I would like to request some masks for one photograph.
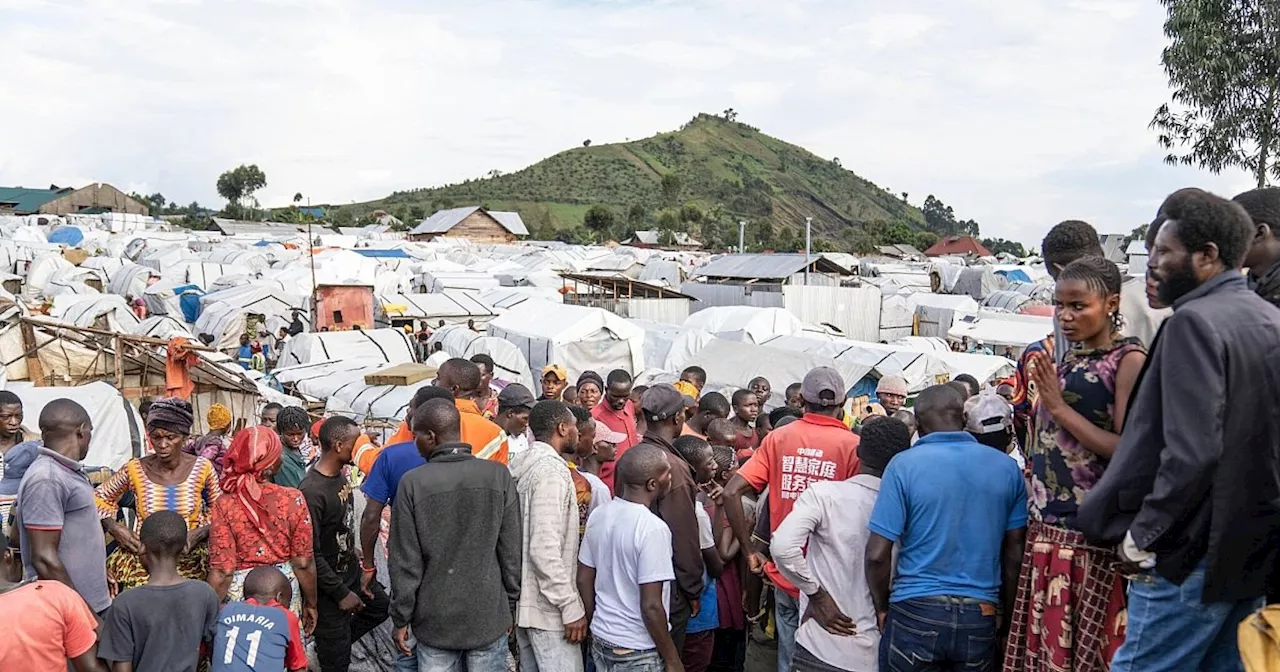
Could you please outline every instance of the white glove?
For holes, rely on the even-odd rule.
[[[1131,532],[1127,532],[1125,537],[1118,551],[1122,560],[1136,565],[1142,569],[1147,570],[1151,569],[1155,567],[1157,558],[1155,554],[1138,548]]]

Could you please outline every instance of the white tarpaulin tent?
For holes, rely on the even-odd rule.
[[[385,364],[396,364],[416,361],[408,338],[401,329],[384,329],[302,333],[291,338],[282,348],[279,357],[279,366],[289,366],[341,359],[345,361],[361,361]]]
[[[713,334],[704,330],[643,320],[632,319],[631,322],[645,331],[644,349],[646,366],[650,369],[661,369],[667,371],[681,371],[688,360],[696,355],[704,346],[715,338]]]
[[[952,340],[960,340],[966,337],[972,342],[981,342],[989,346],[1011,346],[1019,351],[1031,343],[1041,340],[1054,331],[1052,318],[1032,316],[998,315],[984,312],[976,316],[968,316],[958,319],[949,331],[947,336]]]
[[[536,378],[531,370],[523,352],[510,342],[500,338],[478,334],[465,326],[455,325],[442,328],[433,333],[427,345],[433,349],[435,343],[441,343],[442,349],[452,357],[468,359],[478,354],[486,354],[493,358],[495,366],[494,379],[521,384],[534,391]]]
[[[793,314],[782,308],[762,308],[746,306],[721,306],[702,309],[688,317],[683,326],[707,331],[721,338],[759,343],[776,336],[797,334],[803,331],[803,322]]]
[[[704,346],[701,351],[687,361],[685,366],[698,365],[707,371],[707,389],[734,389],[746,387],[753,378],[760,376],[770,381],[773,389],[767,407],[774,408],[782,404],[786,386],[793,382],[801,381],[808,372],[817,367],[826,366],[840,370],[846,386],[850,387],[870,369],[856,369],[836,362],[833,358],[815,354],[797,352],[716,338]],[[650,376],[638,381],[647,384],[649,380],[664,380]]]
[[[479,293],[478,298],[485,304],[490,306],[497,312],[509,309],[526,301],[533,300],[543,300],[558,303],[563,303],[563,295],[558,291],[553,289],[537,287],[502,287]]]
[[[906,379],[910,390],[916,392],[934,384],[948,380],[950,372],[942,360],[927,353],[888,345],[840,339],[835,339],[827,341],[795,336],[779,336],[762,344],[768,347],[829,357],[838,363],[837,369],[846,377],[846,385],[852,387],[862,378],[869,374],[878,379],[886,375],[898,375]],[[856,378],[849,379],[856,373]]]
[[[513,307],[489,323],[489,335],[511,341],[524,355],[532,371],[540,371],[547,363],[565,366],[572,378],[587,370],[602,372],[620,368],[634,374],[644,370],[643,330],[615,314],[602,309],[531,300]]]
[[[454,291],[441,293],[421,294],[390,294],[377,296],[377,303],[383,313],[389,318],[407,318],[425,320],[433,329],[441,319],[448,324],[464,324],[469,320],[475,320],[479,323],[485,323],[495,315],[494,310],[479,300],[474,292]]]
[[[63,294],[55,297],[49,314],[60,321],[80,327],[95,327],[117,332],[131,333],[138,324],[139,320],[121,296],[110,294],[79,295]]]
[[[86,466],[119,469],[131,458],[141,454],[145,429],[141,418],[134,407],[109,383],[99,381],[72,387],[37,387],[28,382],[7,382],[3,388],[17,394],[22,401],[24,414],[23,429],[29,439],[38,439],[40,435],[38,420],[41,412],[46,404],[56,399],[67,398],[77,402],[89,413],[93,428],[88,453],[83,461]]]

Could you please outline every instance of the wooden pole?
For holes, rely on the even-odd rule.
[[[20,327],[24,345],[28,352],[26,357],[28,372],[28,378],[36,387],[45,386],[44,374],[38,355],[38,348],[34,329],[28,321],[23,320]]]
[[[119,334],[116,334],[113,345],[114,349],[113,357],[115,381],[116,388],[119,389],[125,388],[123,360],[124,355],[123,351],[124,343]]]

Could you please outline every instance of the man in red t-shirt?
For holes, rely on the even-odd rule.
[[[614,467],[626,451],[639,442],[640,437],[637,427],[635,406],[630,399],[632,391],[632,377],[625,371],[618,368],[608,373],[605,392],[600,402],[591,411],[594,418],[604,423],[612,431],[625,436],[616,446],[615,461],[601,462],[599,477],[613,492],[614,487]]]
[[[751,533],[743,511],[742,496],[749,492],[758,493],[768,486],[768,511],[771,534],[790,513],[796,500],[812,482],[846,480],[854,476],[858,469],[857,449],[859,440],[844,424],[842,419],[846,388],[838,372],[828,367],[819,367],[809,372],[802,381],[801,396],[805,406],[805,414],[801,419],[768,434],[750,460],[742,466],[725,488],[723,501],[726,515],[743,550],[752,548]],[[799,620],[797,589],[788,582],[762,553],[748,553],[750,571],[766,574],[775,585],[778,641],[778,670],[790,670]]]

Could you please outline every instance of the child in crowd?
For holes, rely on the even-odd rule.
[[[220,600],[205,581],[184,579],[178,572],[178,557],[187,545],[188,529],[186,521],[177,513],[165,510],[147,516],[140,529],[141,561],[149,576],[148,583],[125,591],[116,598],[103,626],[99,657],[111,663],[114,672],[196,672],[201,644],[212,641]]]
[[[720,493],[736,471],[738,466],[734,449],[731,447],[733,430],[725,421],[714,421],[708,427],[708,437],[712,443],[716,469],[710,490],[710,500],[717,504],[712,518],[716,542],[716,550],[724,569],[715,580],[716,600],[718,623],[715,631],[711,670],[730,672],[743,669],[745,664],[746,642],[746,624],[743,600],[743,556],[740,552],[738,542],[719,505]],[[749,520],[753,520],[754,514],[750,500],[744,497],[744,505]]]
[[[715,461],[713,448],[707,441],[696,436],[681,436],[673,443],[676,450],[693,469],[695,481],[699,487],[695,515],[698,521],[699,539],[704,565],[704,589],[700,599],[700,608],[698,614],[690,618],[686,630],[686,638],[681,658],[687,672],[707,672],[712,661],[716,631],[719,626],[716,581],[723,573],[724,563],[718,551],[713,528],[713,519],[719,512],[713,498],[723,486],[715,484],[715,477],[721,470],[719,463]]]
[[[279,569],[270,565],[253,568],[246,577],[243,590],[246,600],[227,604],[218,615],[217,627],[212,656],[212,672],[305,672],[308,667],[308,660],[302,643],[300,621],[286,606],[292,601],[292,589],[287,579]]]
[[[62,582],[50,580],[22,581],[22,565],[16,547],[9,547],[9,538],[0,530],[0,614],[9,615],[0,642],[0,670],[20,670],[27,672],[108,672],[98,659],[95,615],[76,591]]]

